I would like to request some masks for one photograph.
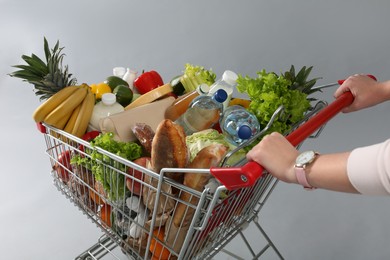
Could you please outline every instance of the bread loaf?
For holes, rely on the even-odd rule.
[[[151,156],[151,166],[153,170],[158,173],[160,172],[162,168],[186,168],[189,158],[186,143],[186,137],[183,128],[179,125],[168,119],[164,119],[157,127],[152,143]],[[175,180],[181,183],[183,182],[183,173],[167,173],[166,176]]]

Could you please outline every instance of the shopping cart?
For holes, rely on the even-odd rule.
[[[244,159],[229,166],[229,158],[235,151],[230,152],[225,158],[221,166],[208,169],[188,169],[176,168],[162,169],[159,174],[98,147],[92,147],[90,143],[65,132],[44,124],[38,124],[40,130],[44,135],[47,148],[46,152],[53,168],[51,173],[56,187],[105,233],[94,245],[75,259],[100,259],[115,248],[119,248],[126,257],[132,259],[210,259],[218,253],[223,252],[237,259],[244,259],[224,248],[235,238],[241,237],[253,259],[257,259],[266,252],[274,253],[278,258],[283,259],[282,255],[258,222],[258,215],[278,181],[265,172],[261,166],[253,162],[248,162]],[[292,132],[287,134],[287,138],[294,146],[299,147],[305,139],[317,137],[326,123],[344,107],[352,103],[354,97],[348,91],[330,104],[320,101],[307,113],[304,120],[294,126]],[[69,158],[75,155],[89,158],[91,149],[104,156],[104,160],[99,162],[102,171],[107,173],[107,178],[113,178],[110,183],[116,183],[116,199],[112,200],[98,184],[90,170],[85,167],[69,164]],[[210,186],[201,192],[194,190],[167,177],[168,172],[204,174],[212,174],[218,181],[214,188]],[[255,226],[264,242],[264,246],[257,244],[254,250],[243,231],[249,224]],[[141,197],[131,193],[125,188],[127,180],[143,189]],[[260,132],[255,138],[264,134],[272,123],[284,110],[281,106],[274,114],[267,127]],[[183,214],[180,221],[174,220],[175,213],[180,209]],[[137,170],[141,175],[129,175],[130,170]],[[181,195],[185,194],[191,199],[183,200]],[[244,144],[236,149],[241,149],[248,144]]]

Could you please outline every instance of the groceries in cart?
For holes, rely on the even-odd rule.
[[[210,239],[218,239],[215,231],[220,224],[232,228],[234,221],[243,221],[238,218],[245,210],[244,202],[249,202],[256,194],[218,189],[222,185],[206,170],[221,166],[228,153],[234,151],[224,168],[235,165],[245,159],[246,152],[260,140],[259,131],[268,126],[267,132],[276,131],[285,133],[303,119],[315,99],[310,96],[316,91],[313,87],[319,78],[309,79],[312,67],[302,67],[297,73],[294,66],[284,73],[267,72],[263,69],[258,71],[254,77],[226,70],[220,78],[211,69],[187,63],[177,77],[167,81],[155,69],[137,74],[134,70],[116,67],[114,73],[94,82],[80,84],[62,63],[64,56],[58,42],[52,50],[44,38],[46,61],[35,55],[22,56],[27,65],[17,65],[11,76],[20,78],[32,84],[35,92],[42,102],[33,113],[33,118],[45,136],[56,185],[100,226],[121,245],[126,253],[139,258],[151,256],[157,259],[166,259],[185,256],[189,257],[206,248]],[[280,106],[284,109],[277,119],[272,117]],[[217,222],[209,223],[204,219],[212,219],[222,213]],[[209,205],[215,205],[214,211],[206,210]],[[241,205],[234,204],[234,198],[240,199]],[[230,205],[225,208],[217,205]],[[268,125],[272,118],[272,125]]]

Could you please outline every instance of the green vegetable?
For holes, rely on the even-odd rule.
[[[117,172],[115,169],[126,173],[126,166],[97,151],[96,149],[85,149],[85,152],[90,155],[90,157],[77,155],[71,158],[71,162],[83,166],[92,171],[97,181],[101,182],[110,199],[117,201],[118,199],[122,199],[125,194],[126,184],[124,175]],[[90,142],[92,147],[99,147],[107,151],[129,160],[133,160],[141,157],[142,151],[141,146],[133,142],[120,142],[113,139],[113,133],[102,133]]]
[[[183,85],[180,80],[182,76],[183,75],[179,75],[179,76],[174,77],[170,82],[171,85],[173,90],[172,89],[172,93],[173,93],[178,96],[183,95],[185,90]]]
[[[206,70],[204,67],[200,66],[195,66],[187,63],[186,65],[185,63],[185,69],[183,74],[180,79],[180,81],[185,89],[185,93],[188,93],[194,90],[196,90],[197,87],[202,84],[206,84],[210,86],[215,82],[216,78],[216,74],[210,69],[211,70]]]
[[[186,144],[189,151],[190,157],[190,161],[192,161],[200,150],[214,143],[218,143],[224,145],[229,148],[229,152],[237,147],[225,140],[224,135],[219,133],[216,129],[207,129],[202,131],[196,132],[186,137]],[[234,163],[239,161],[245,157],[245,151],[239,151],[233,155],[229,160],[229,164],[233,165]]]
[[[310,102],[307,98],[307,94],[295,89],[290,89],[291,81],[287,79],[282,75],[279,76],[273,72],[267,73],[264,69],[257,73],[257,77],[253,78],[246,76],[244,77],[240,75],[237,80],[237,90],[242,93],[247,93],[251,101],[248,110],[254,114],[255,114],[263,128],[267,125],[276,109],[282,104],[284,107],[284,115],[273,123],[269,132],[276,131],[282,133],[287,132],[293,124],[304,118],[305,113],[310,107]]]

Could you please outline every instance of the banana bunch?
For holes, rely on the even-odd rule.
[[[82,137],[86,132],[93,110],[95,103],[95,96],[86,83],[78,86],[69,86],[62,89],[48,99],[35,110],[33,114],[33,119],[37,122],[42,122],[55,127],[78,137]]]

